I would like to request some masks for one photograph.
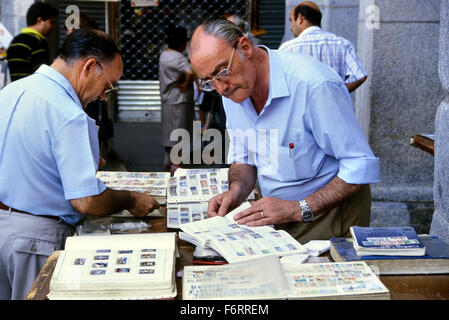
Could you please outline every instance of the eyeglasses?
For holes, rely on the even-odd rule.
[[[218,73],[211,79],[207,80],[201,80],[200,89],[204,91],[209,92],[215,90],[215,81],[223,81],[223,79],[228,78],[232,75],[230,68],[232,64],[234,54],[236,50],[234,46],[231,56],[230,60],[227,67],[223,69]]]
[[[107,94],[113,91],[118,90],[118,88],[113,86],[113,85],[109,79],[104,73],[104,69],[100,62],[97,61],[97,63],[101,70],[102,70],[105,77],[110,87],[109,89],[105,89],[103,93],[103,94]]]

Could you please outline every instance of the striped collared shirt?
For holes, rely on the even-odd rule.
[[[278,50],[294,53],[300,53],[310,55],[331,66],[342,78],[347,84],[364,78],[367,74],[357,57],[354,46],[351,42],[332,33],[323,31],[319,26],[312,26],[303,31],[298,37],[282,44]]]

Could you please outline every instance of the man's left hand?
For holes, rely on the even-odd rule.
[[[238,224],[245,224],[252,227],[254,226],[273,225],[296,221],[297,222],[301,221],[300,214],[301,210],[298,201],[289,201],[271,197],[265,197],[257,201],[253,202],[251,207],[237,214],[234,218]]]
[[[106,160],[100,156],[99,159],[99,169],[104,168],[107,164]]]

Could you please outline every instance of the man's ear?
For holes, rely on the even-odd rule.
[[[237,48],[243,53],[246,58],[251,58],[254,52],[253,51],[254,48],[253,47],[251,44],[247,36],[240,38]]]
[[[298,26],[302,24],[304,21],[305,20],[303,15],[300,13],[299,12],[297,19],[296,18],[295,22]]]
[[[89,73],[94,72],[96,72],[95,68],[97,63],[95,59],[94,58],[90,58],[85,60],[84,60],[81,65],[81,75],[85,77],[88,77]]]

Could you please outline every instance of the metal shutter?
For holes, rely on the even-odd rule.
[[[266,35],[261,35],[259,38],[261,39],[263,44],[272,49],[278,49],[284,34],[285,14],[285,0],[258,0],[258,25],[259,29],[263,29],[267,31]]]
[[[58,2],[59,20],[58,18],[59,36],[58,43],[61,48],[62,43],[66,36],[65,29],[64,29],[66,17],[68,16],[65,11],[69,5],[75,5],[79,7],[81,12],[83,12],[96,21],[99,26],[101,30],[106,31],[105,25],[106,25],[106,12],[105,8],[106,4],[104,1],[83,1],[63,0],[59,0]]]

